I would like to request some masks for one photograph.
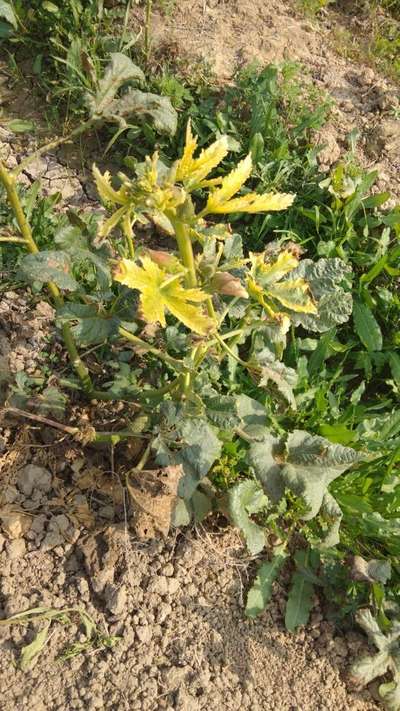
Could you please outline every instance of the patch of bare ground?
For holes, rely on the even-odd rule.
[[[358,64],[338,55],[332,30],[335,23],[339,23],[339,14],[324,23],[313,22],[296,12],[292,4],[273,0],[182,0],[176,3],[172,13],[155,12],[153,31],[153,50],[162,52],[166,60],[178,57],[183,70],[196,72],[200,65],[206,63],[216,75],[219,82],[229,82],[239,68],[254,61],[264,65],[271,63],[281,63],[287,60],[299,62],[303,66],[304,82],[311,83],[333,98],[335,103],[329,121],[317,137],[325,147],[320,157],[322,167],[328,168],[337,161],[347,147],[347,136],[354,128],[360,133],[357,158],[365,168],[380,171],[377,189],[390,191],[396,199],[400,196],[400,121],[394,118],[392,109],[399,104],[398,87],[368,66]],[[132,26],[137,28],[142,21],[141,9],[134,9],[132,16]]]

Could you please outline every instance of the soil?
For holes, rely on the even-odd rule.
[[[114,454],[108,450],[92,454],[71,445],[65,436],[41,425],[18,426],[8,421],[0,425],[0,620],[38,605],[53,608],[79,607],[91,615],[104,635],[121,638],[112,649],[94,646],[63,663],[57,657],[67,645],[86,642],[76,615],[67,624],[53,623],[45,650],[25,673],[15,666],[22,647],[32,641],[37,626],[0,626],[0,690],[2,711],[63,711],[80,708],[135,711],[198,711],[209,708],[219,711],[242,709],[281,711],[377,711],[373,691],[355,692],[348,683],[349,662],[366,649],[365,639],[354,630],[345,634],[328,621],[316,598],[310,624],[293,636],[285,632],[282,613],[286,597],[285,579],[275,585],[274,599],[267,612],[255,621],[244,618],[244,598],[255,569],[235,531],[218,527],[195,529],[144,543],[127,527],[128,503],[120,482],[114,472]],[[346,135],[355,127],[360,133],[358,157],[364,166],[380,170],[379,188],[400,196],[400,122],[393,117],[392,108],[398,103],[396,87],[367,67],[348,62],[335,53],[331,39],[330,14],[318,26],[298,15],[290,4],[261,0],[180,0],[169,15],[154,13],[154,50],[179,56],[190,72],[209,62],[221,82],[229,82],[237,68],[254,59],[263,63],[297,59],[304,64],[304,78],[330,94],[336,101],[329,123],[318,136],[325,148],[319,157],[324,168],[336,163],[346,148]],[[18,313],[27,307],[22,297],[3,294],[0,303],[0,374],[25,369],[34,374],[41,362],[51,313],[43,302],[32,304],[24,331]],[[65,204],[87,205],[93,197],[85,174],[60,152],[33,163],[23,177],[27,183],[41,177],[46,191],[60,190]],[[11,167],[24,151],[19,138],[1,128],[0,153]],[[132,26],[139,22],[141,9],[132,11]],[[13,100],[5,98],[10,114]]]
[[[363,167],[380,171],[377,190],[388,190],[396,197],[400,197],[400,121],[393,118],[393,109],[399,104],[399,90],[397,86],[380,75],[369,66],[356,64],[338,55],[335,49],[335,33],[349,27],[349,18],[336,13],[326,13],[321,21],[312,21],[299,14],[292,3],[270,0],[179,0],[170,14],[154,13],[154,50],[167,59],[179,58],[179,66],[188,74],[199,75],[209,67],[216,75],[219,82],[229,82],[239,68],[251,62],[279,64],[287,60],[300,62],[305,82],[309,82],[335,100],[330,119],[317,138],[324,148],[319,157],[322,167],[326,169],[336,162],[348,146],[347,135],[355,128],[360,134],[357,157]],[[132,24],[137,30],[141,20],[140,10],[136,10]]]

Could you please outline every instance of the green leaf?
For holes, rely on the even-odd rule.
[[[190,502],[185,500],[181,498],[178,498],[174,509],[172,513],[171,520],[172,526],[178,528],[186,526],[190,524],[192,516],[192,512]]]
[[[314,586],[304,575],[301,571],[296,571],[293,575],[287,602],[285,616],[285,624],[288,631],[293,632],[300,626],[307,624],[313,603]],[[307,566],[308,551],[301,550],[296,552],[296,561],[303,566]]]
[[[225,240],[223,253],[225,260],[229,263],[242,260],[244,255],[243,254],[243,248],[242,237],[238,234],[232,234],[227,236]]]
[[[334,444],[321,437],[312,435],[304,431],[296,430],[288,435],[286,444],[266,432],[263,440],[251,444],[249,452],[250,463],[253,467],[257,477],[261,482],[269,498],[276,504],[282,497],[286,488],[290,488],[297,496],[302,496],[310,511],[303,516],[303,520],[309,520],[316,516],[320,509],[329,484],[342,473],[355,463],[365,459],[365,455],[350,448],[343,447],[338,444]]]
[[[393,620],[386,635],[381,630],[377,621],[368,609],[357,610],[356,617],[357,621],[367,634],[370,642],[377,647],[379,653],[365,656],[354,663],[351,669],[351,674],[354,681],[361,685],[365,685],[390,671],[393,677],[393,681],[379,685],[379,689],[385,708],[389,711],[399,711],[400,707],[400,648],[399,644],[400,634],[400,624],[398,620]]]
[[[388,357],[393,379],[400,388],[400,355],[393,351],[390,352]]]
[[[338,444],[334,444],[323,438],[300,430],[296,430],[288,436],[286,462],[282,468],[281,475],[286,485],[296,494],[303,497],[310,511],[303,516],[304,520],[309,520],[315,517],[321,508],[324,496],[330,483],[355,463],[364,459],[365,455],[350,448],[344,447]]]
[[[68,303],[57,310],[57,321],[61,324],[67,322],[72,325],[72,331],[77,341],[82,345],[92,345],[106,341],[112,335],[116,334],[118,330],[119,322],[117,318],[106,315],[102,316],[98,315],[98,309],[96,305],[92,304]]]
[[[71,261],[67,253],[60,251],[44,250],[36,254],[26,255],[21,262],[19,271],[21,277],[31,283],[38,282],[42,284],[49,281],[53,282],[62,290],[74,291],[78,289],[78,285],[71,273]]]
[[[324,537],[319,546],[320,549],[325,549],[333,547],[339,544],[340,540],[339,531],[341,522],[343,517],[343,513],[334,497],[330,493],[329,491],[326,491],[323,498],[320,513],[323,516],[328,520],[328,526]]]
[[[7,128],[15,133],[22,133],[31,132],[35,130],[35,125],[32,121],[26,120],[16,119],[7,123]]]
[[[8,23],[0,20],[0,40],[10,38],[13,34],[13,27]]]
[[[206,407],[206,415],[209,420],[220,429],[225,430],[231,430],[240,425],[240,419],[236,410],[237,402],[237,398],[227,395],[219,395],[203,399]]]
[[[287,556],[283,546],[276,550],[274,557],[270,562],[263,563],[259,568],[254,582],[248,593],[245,613],[247,617],[254,618],[263,612],[271,598],[272,592],[272,585],[278,576],[280,571]]]
[[[212,499],[208,495],[201,491],[196,490],[193,495],[191,499],[191,503],[193,511],[193,516],[195,523],[199,523],[203,521],[213,509]]]
[[[383,651],[378,654],[363,657],[354,663],[351,668],[351,678],[357,683],[364,686],[368,684],[377,677],[382,676],[387,672],[390,664],[390,656],[387,651]]]
[[[382,334],[380,327],[373,314],[367,305],[359,301],[355,301],[353,308],[353,319],[356,332],[364,346],[369,352],[376,351],[381,351],[383,343]]]
[[[266,387],[271,380],[276,386],[278,390],[288,402],[293,410],[297,409],[296,402],[292,388],[296,386],[297,382],[297,372],[280,361],[275,359],[268,349],[265,349],[257,355],[257,361],[261,364],[262,370],[260,382],[260,387]]]
[[[357,581],[374,582],[379,582],[385,585],[391,577],[391,563],[390,559],[386,560],[375,559],[367,560],[357,555],[353,559],[351,571],[352,580],[353,579]]]
[[[33,661],[40,653],[43,649],[47,641],[50,622],[47,622],[44,626],[42,630],[40,630],[31,643],[22,648],[20,659],[19,663],[21,670],[25,671],[30,667]]]
[[[86,99],[92,115],[102,117],[108,112],[112,104],[119,89],[125,84],[130,81],[136,81],[143,82],[145,78],[142,70],[131,61],[129,57],[121,53],[115,53],[111,55],[111,60],[106,69],[104,76],[99,82],[97,91],[95,95],[87,94]]]
[[[302,260],[297,268],[292,271],[288,277],[289,280],[303,278],[310,286],[312,294],[317,303],[317,314],[305,313],[291,313],[291,320],[296,325],[301,325],[310,331],[323,332],[349,320],[352,311],[351,278],[352,271],[350,266],[339,259],[327,259],[323,258],[316,262],[306,259]]]
[[[155,452],[155,462],[161,466],[182,465],[184,474],[179,481],[178,496],[188,501],[196,490],[200,481],[206,476],[214,462],[221,455],[222,443],[218,438],[213,427],[204,419],[187,417],[184,411],[180,412],[178,408],[173,408],[169,403],[170,417],[176,427],[176,431],[170,434],[170,439],[176,437],[180,443],[180,450],[172,450],[169,445],[170,440],[163,439],[160,435],[153,440],[153,448]]]
[[[400,674],[398,670],[397,671],[394,682],[381,684],[379,687],[379,693],[382,699],[384,706],[387,711],[400,711]],[[397,667],[400,667],[400,660],[397,660]]]
[[[17,17],[12,6],[5,0],[0,0],[0,17],[4,18],[16,31],[18,27]]]
[[[373,616],[369,609],[359,609],[356,614],[356,620],[359,625],[367,635],[371,643],[375,645],[379,651],[385,651],[389,645],[391,640],[382,632],[377,621]]]
[[[357,438],[357,433],[347,428],[344,424],[339,423],[334,425],[324,424],[320,424],[320,434],[325,437],[331,442],[341,444],[345,446],[354,442]]]
[[[205,421],[200,419],[187,419],[179,429],[184,444],[176,458],[176,464],[182,463],[184,475],[181,479],[179,485],[179,495],[186,499],[191,497],[196,489],[199,482],[209,471],[216,459],[220,456],[222,445],[215,433],[214,429]]]
[[[237,399],[237,406],[238,414],[244,425],[247,426],[254,425],[265,426],[266,420],[266,409],[260,402],[242,393]]]
[[[261,551],[265,544],[265,530],[260,526],[250,519],[250,515],[257,513],[268,507],[268,499],[259,484],[252,480],[248,479],[239,483],[229,490],[228,495],[228,510],[233,523],[241,530],[245,538],[247,546],[251,554],[255,555]]]
[[[59,15],[60,13],[60,8],[52,2],[48,0],[43,0],[42,4],[42,8],[47,11],[53,14]]]
[[[251,443],[249,451],[249,461],[255,472],[258,479],[261,483],[269,499],[274,503],[278,503],[284,494],[285,484],[281,474],[281,466],[277,458],[282,450],[282,446],[280,440],[264,430],[264,436],[261,441]]]
[[[51,386],[46,387],[38,398],[38,405],[37,409],[40,414],[47,416],[52,415],[61,420],[65,414],[65,410],[68,399],[57,387]]]

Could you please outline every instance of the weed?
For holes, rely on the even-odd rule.
[[[120,638],[101,633],[93,620],[85,611],[78,608],[54,609],[43,607],[37,607],[22,612],[0,621],[0,625],[6,626],[15,624],[22,625],[39,622],[44,622],[43,626],[30,643],[22,648],[19,663],[20,668],[25,671],[31,667],[45,647],[49,638],[51,626],[56,622],[66,625],[72,624],[72,618],[77,618],[84,629],[85,641],[74,644],[64,650],[58,658],[63,661],[69,659],[89,649],[110,648],[116,645]]]

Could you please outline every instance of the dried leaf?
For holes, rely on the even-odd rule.
[[[351,572],[351,576],[353,580],[373,583],[374,582],[379,582],[383,584],[387,583],[391,576],[391,564],[390,560],[379,560],[375,559],[367,560],[357,555],[353,557]]]
[[[184,470],[180,464],[176,466],[168,466],[157,470],[131,471],[127,478],[127,487],[133,503],[133,525],[140,539],[153,539],[160,534],[167,536],[170,529],[172,516],[178,500],[177,491],[179,482]]]
[[[88,94],[86,96],[89,107],[93,116],[102,116],[107,112],[119,89],[128,81],[144,81],[145,77],[141,69],[137,66],[125,55],[121,53],[115,53],[111,55],[111,60],[107,67],[103,78],[100,80],[97,91],[95,96]]]
[[[146,118],[151,118],[157,131],[173,136],[177,128],[177,114],[168,97],[146,92],[131,88],[120,98],[114,99],[102,113],[103,118],[110,121],[116,121],[123,125],[127,119],[135,119],[142,116]]]

